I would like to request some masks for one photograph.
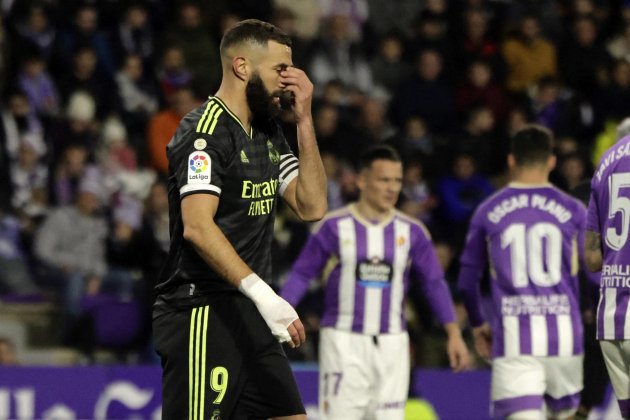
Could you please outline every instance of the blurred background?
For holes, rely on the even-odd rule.
[[[154,283],[169,246],[165,148],[181,117],[217,90],[221,76],[218,46],[223,32],[240,19],[256,18],[272,22],[292,35],[294,64],[306,71],[315,85],[314,114],[316,133],[328,176],[328,199],[330,211],[357,198],[355,162],[359,149],[383,141],[399,149],[405,160],[404,187],[398,208],[427,224],[456,301],[457,262],[471,214],[481,201],[508,181],[505,161],[510,135],[528,123],[542,124],[555,132],[558,165],[551,178],[559,188],[581,197],[600,156],[630,125],[623,120],[630,115],[630,0],[274,0],[142,1],[0,0],[0,364],[39,365],[158,364],[151,342],[150,311]],[[408,307],[414,367],[441,368],[449,366],[444,351],[445,337],[416,291]],[[275,228],[274,285],[280,287],[308,234],[309,226],[297,221],[288,208],[280,206]],[[298,309],[308,329],[309,344],[288,352],[293,361],[316,362],[321,291],[314,287]],[[289,142],[297,153],[296,136],[290,113],[282,116]],[[585,322],[592,322],[592,302],[584,301]],[[465,310],[458,304],[459,322],[467,329]]]

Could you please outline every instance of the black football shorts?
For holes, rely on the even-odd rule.
[[[304,414],[305,410],[292,372],[283,349],[274,337],[252,301],[237,291],[195,298],[195,306],[166,311],[162,310],[154,316],[153,331],[156,349],[160,355],[163,372],[163,395],[162,418],[166,420],[178,419],[203,420],[225,420],[266,419],[270,417]]]

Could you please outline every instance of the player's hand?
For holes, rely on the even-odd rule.
[[[475,348],[480,357],[481,357],[489,363],[491,358],[492,338],[492,332],[490,327],[488,323],[485,323],[480,326],[475,328],[474,327],[472,332],[473,334]]]
[[[295,67],[291,66],[280,72],[280,81],[283,86],[283,89],[292,93],[294,97],[294,101],[293,108],[295,119],[298,123],[305,118],[310,118],[311,114],[311,105],[314,87],[312,83],[304,71]]]
[[[290,347],[297,347],[305,341],[305,333],[304,328],[294,308],[285,300],[276,294],[270,286],[256,275],[252,274],[241,281],[239,289],[253,301],[261,315],[269,327],[273,335],[281,342],[289,342]]]
[[[447,343],[447,351],[451,368],[455,373],[470,368],[470,358],[468,349],[458,328],[456,332],[451,332],[449,331]]]

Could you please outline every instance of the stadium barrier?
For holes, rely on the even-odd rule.
[[[161,416],[161,368],[154,366],[92,366],[88,367],[0,367],[0,419],[30,420],[35,419],[94,419],[98,420],[132,418],[136,419],[159,420]],[[421,396],[432,404],[440,419],[489,419],[488,409],[490,376],[487,370],[476,371],[454,374],[448,371],[432,370],[415,370],[412,379],[412,394]],[[311,420],[317,420],[317,366],[310,364],[302,365],[296,364],[293,369]]]

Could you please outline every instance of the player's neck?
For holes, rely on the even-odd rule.
[[[238,119],[239,119],[246,131],[250,130],[252,118],[252,114],[247,103],[245,92],[241,92],[227,87],[222,84],[214,96],[218,97]]]
[[[531,185],[543,185],[549,183],[549,172],[540,168],[520,168],[514,170],[511,178],[511,182],[520,184]]]
[[[356,210],[359,214],[361,216],[368,221],[373,222],[381,222],[385,220],[390,217],[392,213],[392,209],[383,210],[375,208],[364,201],[360,200],[355,203]]]

